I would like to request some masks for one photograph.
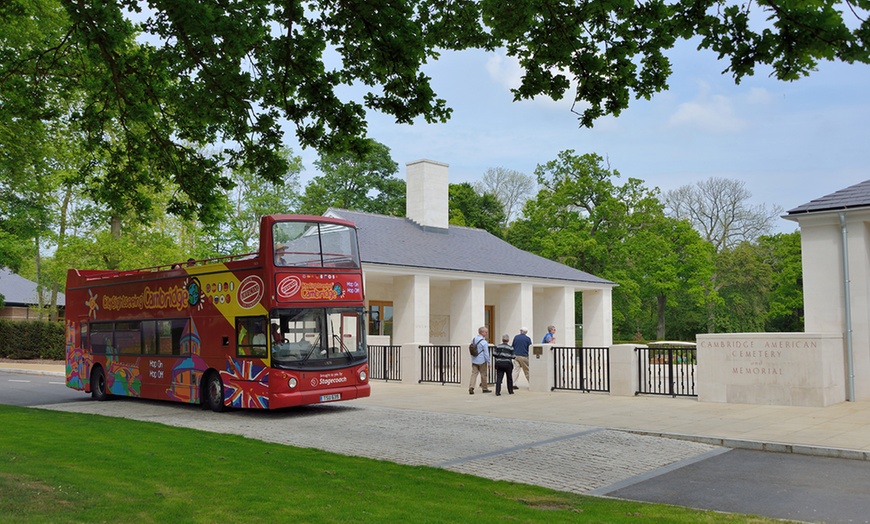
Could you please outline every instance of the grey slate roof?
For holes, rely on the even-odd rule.
[[[5,298],[5,306],[21,306],[38,305],[38,300],[36,289],[36,283],[13,273],[5,268],[0,268],[0,292]],[[65,306],[65,294],[58,293],[57,302],[59,306]]]
[[[367,263],[415,268],[451,270],[496,275],[526,277],[609,285],[616,284],[590,274],[521,250],[483,230],[452,225],[446,230],[435,228],[424,228],[405,218],[394,217],[336,209],[329,209],[326,214],[340,217],[354,222],[359,230],[360,255],[363,263]]]
[[[870,206],[870,180],[865,181],[816,199],[788,211],[786,215],[793,215],[825,211],[842,210],[853,208]]]

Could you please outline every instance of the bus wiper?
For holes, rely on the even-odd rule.
[[[338,344],[338,346],[343,352],[347,354],[347,359],[352,359],[353,357],[352,353],[349,350],[344,343],[340,336],[334,334],[333,337],[337,340]]]
[[[340,335],[336,333],[334,326],[334,321],[330,318],[330,328],[334,341],[337,341],[337,346],[346,354],[348,359],[351,360],[353,359],[353,356],[344,343]]]

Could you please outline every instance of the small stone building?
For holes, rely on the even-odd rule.
[[[489,327],[491,340],[499,339],[502,334],[514,335],[525,325],[534,342],[540,342],[549,325],[556,325],[557,343],[572,346],[579,337],[585,346],[609,346],[612,342],[611,292],[615,283],[518,249],[484,230],[448,225],[448,165],[439,162],[421,160],[407,164],[407,190],[406,219],[330,208],[326,214],[355,222],[359,229],[359,238],[369,319],[369,344],[428,344],[461,345],[471,340],[481,325]],[[575,330],[576,300],[582,300],[582,335]]]

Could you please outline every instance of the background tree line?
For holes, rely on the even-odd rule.
[[[798,331],[802,330],[802,296],[799,233],[769,235],[780,209],[748,205],[749,194],[740,181],[714,178],[661,195],[657,188],[646,188],[641,180],[630,178],[620,184],[620,174],[597,154],[579,155],[570,150],[537,167],[534,177],[504,168],[489,168],[478,184],[449,184],[449,223],[484,229],[517,247],[618,283],[613,294],[614,333],[617,340],[690,339],[698,332]],[[264,182],[249,170],[225,173],[233,188],[217,196],[216,224],[173,216],[167,211],[169,195],[178,189],[169,185],[150,195],[149,211],[110,212],[88,193],[86,185],[54,172],[43,179],[35,208],[19,207],[26,216],[41,215],[39,226],[30,224],[31,237],[18,242],[20,256],[14,260],[8,252],[5,262],[41,284],[47,305],[62,291],[67,268],[129,269],[255,251],[260,216],[281,213],[323,214],[330,207],[397,216],[405,214],[405,185],[387,147],[372,140],[362,158],[353,153],[323,154],[315,164],[319,172],[304,188],[300,186],[301,159],[284,150],[288,170],[276,183]],[[578,321],[583,306],[577,299]],[[12,190],[24,200],[25,192]]]

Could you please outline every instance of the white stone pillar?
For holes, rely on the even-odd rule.
[[[414,343],[403,344],[400,351],[401,359],[402,383],[410,385],[418,385],[421,379],[422,361],[422,354],[419,347],[421,345]]]
[[[532,312],[533,298],[533,289],[531,284],[525,283],[520,284],[515,284],[503,285],[501,291],[501,296],[500,307],[502,311],[502,328],[499,328],[500,333],[494,335],[493,339],[500,343],[500,336],[506,333],[512,337],[518,334],[520,328],[524,326],[528,327],[532,324],[533,316]]]
[[[615,396],[634,396],[638,389],[637,353],[635,347],[646,347],[633,344],[610,345],[609,354],[610,380],[610,395]]]
[[[534,294],[534,321],[531,327],[532,331],[529,335],[534,343],[540,343],[547,332],[549,324],[557,327],[556,341],[557,345],[563,345],[566,339],[564,320],[565,314],[565,293],[562,287],[548,287],[537,289]],[[571,321],[573,331],[573,317]]]
[[[529,364],[529,373],[530,391],[539,392],[550,392],[555,383],[553,362],[554,356],[552,349],[553,346],[548,344],[533,344],[530,349]]]
[[[394,329],[393,340],[395,345],[402,345],[410,343],[429,344],[429,277],[425,275],[400,276],[394,279]]]
[[[471,357],[467,348],[472,339],[477,335],[479,327],[483,326],[484,320],[485,294],[485,284],[483,280],[475,279],[473,280],[459,280],[451,282],[450,334],[451,345],[457,345],[461,347],[460,370],[463,377],[470,372],[471,364]]]
[[[582,344],[586,347],[609,347],[612,343],[612,289],[608,287],[600,289],[592,290],[587,289],[582,292],[583,309],[582,328]]]

